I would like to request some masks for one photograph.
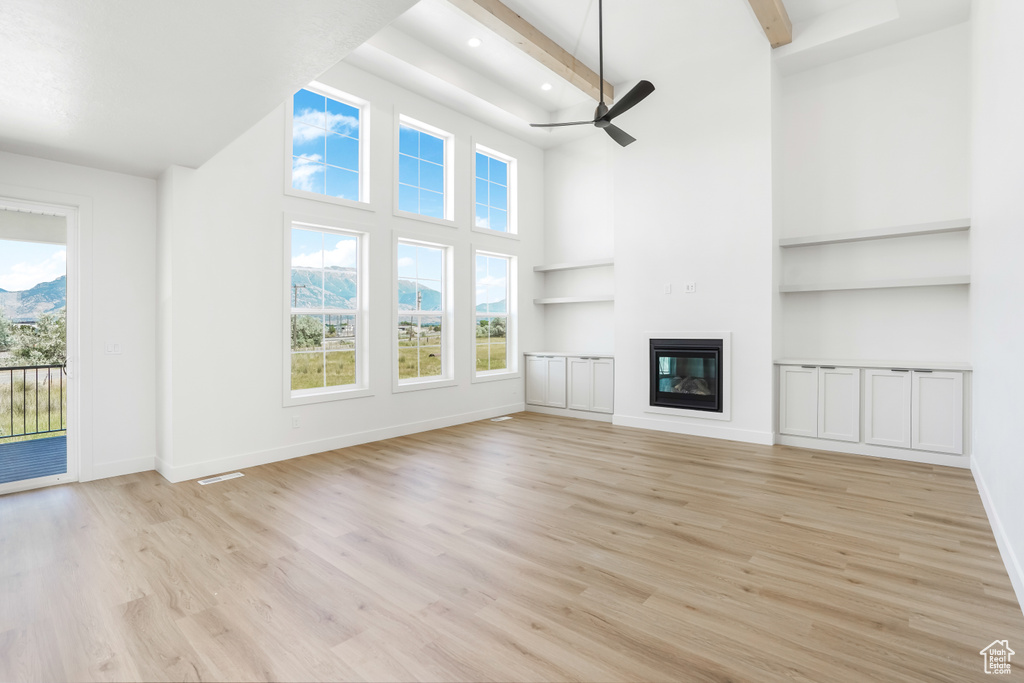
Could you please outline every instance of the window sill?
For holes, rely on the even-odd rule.
[[[333,390],[300,390],[311,393],[287,394],[284,398],[284,407],[289,407],[365,397],[370,397],[374,395],[369,388],[356,388]]]
[[[506,380],[518,379],[522,377],[521,373],[517,370],[513,371],[492,371],[480,374],[474,373],[471,379],[472,383],[481,383]]]
[[[402,383],[397,383],[393,385],[393,393],[401,393],[429,389],[457,386],[456,380],[446,378],[444,379],[413,381],[409,381]]]
[[[393,213],[397,217],[439,225],[452,228],[458,228],[456,221],[447,219],[441,219],[405,211],[395,208]]]
[[[373,212],[375,210],[372,205],[367,201],[357,201],[296,189],[287,184],[284,191],[287,196],[311,200]]]
[[[516,240],[520,239],[518,233],[499,231],[488,228],[483,228],[473,225],[471,230],[478,233],[492,235],[496,237],[507,239]]]

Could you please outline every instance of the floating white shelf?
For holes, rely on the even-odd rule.
[[[958,285],[970,285],[970,275],[957,275],[953,276],[896,279],[872,281],[856,281],[833,283],[798,285],[780,285],[779,292],[784,293],[855,290],[915,287]]]
[[[783,238],[779,240],[779,247],[784,249],[789,248],[813,246],[895,238],[924,235],[966,231],[970,229],[970,218],[888,228],[842,233],[814,235],[803,237]]]
[[[814,359],[794,358],[784,358],[773,361],[775,365],[827,367],[878,368],[921,369],[951,371],[971,371],[972,367],[970,363],[959,361],[924,361],[890,360]]]
[[[602,259],[569,263],[534,266],[534,272],[544,272],[561,271],[590,268],[611,266],[615,265],[613,259],[612,258]]]
[[[583,303],[610,302],[614,301],[614,297],[610,295],[604,296],[578,297],[565,297],[537,298],[533,300],[534,304],[542,305],[557,304]]]

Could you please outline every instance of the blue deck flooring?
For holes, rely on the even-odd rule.
[[[12,443],[0,442],[0,484],[31,479],[63,473],[67,472],[67,443],[66,436],[59,436]]]

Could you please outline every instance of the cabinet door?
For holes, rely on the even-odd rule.
[[[586,358],[570,357],[567,359],[568,365],[568,381],[569,385],[568,400],[568,408],[578,410],[589,411],[591,406],[591,360]]]
[[[780,433],[800,436],[817,437],[817,420],[818,414],[817,403],[818,381],[817,368],[806,368],[799,366],[779,366],[780,378],[779,429]]]
[[[913,371],[912,376],[912,447],[915,449],[954,454],[963,454],[963,374],[956,372],[927,372]]]
[[[855,368],[834,368],[818,367],[818,405],[817,434],[819,438],[856,442],[860,441],[860,370]]]
[[[547,357],[546,398],[546,402],[544,405],[551,407],[566,408],[566,357]]]
[[[526,356],[526,403],[532,405],[545,405],[547,401],[547,386],[548,358],[536,356]]]
[[[864,413],[865,443],[903,448],[911,448],[911,406],[912,400],[911,373],[907,371],[864,369],[865,387]]]
[[[591,360],[591,410],[595,412],[608,413],[613,413],[614,381],[614,359],[601,358]]]

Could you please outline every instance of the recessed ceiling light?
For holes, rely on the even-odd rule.
[[[479,38],[473,37],[468,40],[467,43],[469,47],[474,48],[478,47],[483,43]]]
[[[542,90],[546,91],[550,91],[551,90],[553,86],[549,83],[545,83],[540,86]]]

